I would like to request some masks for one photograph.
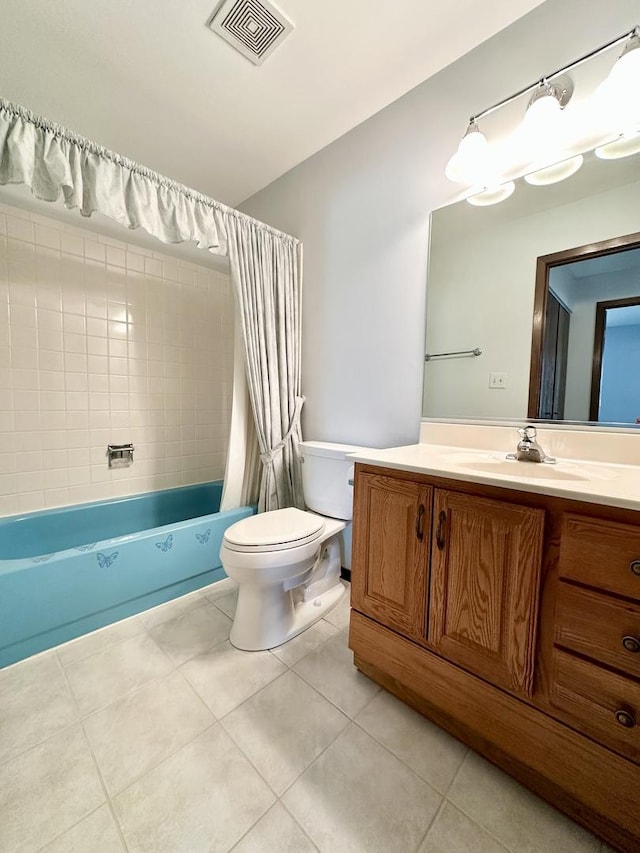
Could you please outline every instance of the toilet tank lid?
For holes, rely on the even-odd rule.
[[[356,446],[345,444],[316,441],[301,441],[300,445],[303,455],[308,455],[338,458],[344,458],[347,454],[369,449],[360,446]]]

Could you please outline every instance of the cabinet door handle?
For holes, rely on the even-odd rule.
[[[423,541],[424,535],[423,523],[424,523],[425,506],[421,503],[418,508],[418,511],[416,519],[416,536],[419,541]]]
[[[632,560],[629,565],[631,572],[638,576],[640,576],[640,559],[636,559],[638,560]]]
[[[640,652],[640,639],[634,636],[628,635],[622,637],[622,644],[625,650],[632,653],[636,653]]]
[[[439,550],[443,550],[445,546],[445,527],[447,519],[447,515],[445,511],[440,511],[439,515],[437,528],[436,533],[436,543]]]
[[[618,723],[626,728],[631,728],[635,727],[636,723],[635,718],[632,713],[624,709],[620,709],[615,712],[615,717]]]

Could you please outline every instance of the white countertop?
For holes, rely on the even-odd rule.
[[[579,501],[602,504],[640,511],[640,466],[558,458],[556,465],[506,460],[506,452],[422,443],[381,450],[369,449],[350,454],[350,458],[356,462],[466,482],[471,482],[529,492],[551,495]]]

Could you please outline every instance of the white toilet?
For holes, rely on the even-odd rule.
[[[224,534],[220,555],[222,564],[228,576],[237,581],[239,590],[236,612],[229,639],[236,648],[253,651],[269,649],[287,642],[325,615],[344,596],[345,588],[340,581],[341,563],[340,534],[352,516],[353,464],[346,456],[362,448],[322,442],[301,442],[303,491],[309,511],[290,508],[267,512],[244,519],[230,526]]]

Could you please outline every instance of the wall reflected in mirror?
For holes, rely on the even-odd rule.
[[[624,362],[614,353],[632,345],[626,340],[636,334],[632,314],[606,314],[599,372],[600,386],[595,414],[592,403],[594,391],[594,350],[597,303],[640,297],[640,253],[627,241],[622,252],[611,252],[550,266],[544,301],[535,299],[539,259],[598,244],[611,246],[626,235],[635,235],[640,246],[640,156],[605,162],[588,153],[582,170],[561,184],[537,188],[519,180],[513,196],[495,207],[476,208],[463,201],[433,212],[431,219],[425,353],[483,350],[480,356],[433,359],[424,364],[423,417],[454,419],[540,419],[633,423],[640,414],[640,400],[631,389],[640,363],[637,349]],[[610,401],[609,388],[624,388],[628,404],[624,410]],[[538,361],[532,357],[532,343],[538,330]],[[536,395],[531,393],[530,378],[538,375]],[[634,331],[613,332],[622,325]],[[551,339],[544,339],[548,322]],[[615,344],[625,337],[625,346]]]

